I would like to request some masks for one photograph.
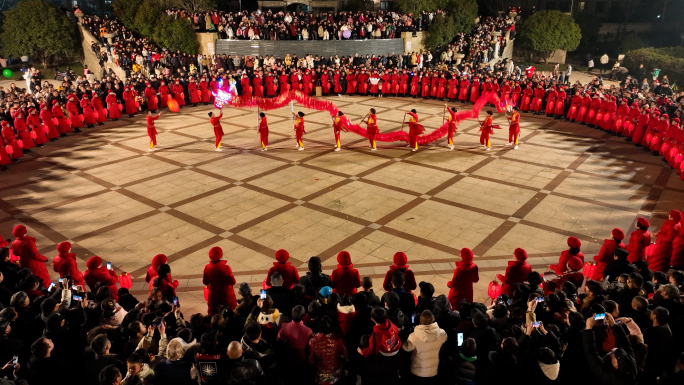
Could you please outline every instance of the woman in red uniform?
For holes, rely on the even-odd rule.
[[[3,146],[11,146],[13,150],[11,156],[14,161],[24,156],[22,149],[19,145],[15,135],[12,129],[13,128],[9,126],[9,122],[2,120],[0,132],[2,136],[3,142],[2,140]]]
[[[371,108],[368,117],[366,121],[367,125],[367,130],[368,138],[370,143],[371,151],[376,151],[376,147],[375,138],[379,130],[377,124],[376,110],[373,108]]]
[[[262,151],[267,151],[269,130],[265,113],[261,112],[259,114],[258,132],[260,135],[260,139],[262,147]]]
[[[53,103],[52,112],[53,119],[57,120],[58,129],[60,136],[65,137],[67,133],[71,130],[71,128],[63,112],[58,100],[54,99],[52,103]],[[26,143],[25,146],[26,149]]]
[[[37,111],[33,108],[28,108],[28,115],[26,119],[26,123],[31,131],[32,131],[31,136],[34,140],[37,147],[41,147],[49,141],[48,137],[46,132],[45,134],[44,128],[37,114]],[[78,120],[78,116],[74,119]],[[33,136],[35,132],[35,137]]]
[[[226,308],[235,309],[237,303],[233,286],[236,282],[232,270],[225,260],[222,260],[222,249],[219,247],[212,247],[209,252],[209,257],[210,261],[205,267],[203,273],[203,283],[208,289],[207,303],[208,307],[208,315],[218,314],[221,308]]]
[[[156,138],[157,133],[154,122],[156,120],[160,117],[161,113],[160,111],[156,116],[152,115],[151,111],[148,111],[146,116],[147,130],[148,135],[150,139],[149,150],[147,151],[152,152],[154,147],[157,145]]]
[[[299,152],[304,150],[303,138],[303,134],[305,134],[304,119],[305,114],[300,111],[296,114],[293,113],[294,123],[294,130],[296,134],[297,148]]]
[[[93,111],[92,106],[87,94],[83,94],[80,104],[83,111],[84,122],[87,126],[87,128],[93,128],[96,121]],[[135,100],[133,103],[135,107]],[[137,107],[136,110],[137,113]]]
[[[94,90],[91,95],[91,105],[96,116],[96,120],[98,125],[103,126],[107,118],[107,111],[104,107],[101,99]],[[54,111],[53,114],[54,116]]]
[[[53,120],[53,116],[47,104],[43,103],[44,104],[40,104],[40,117],[42,121],[44,126],[48,128],[48,136],[52,142],[60,136],[58,130]]]
[[[213,128],[215,136],[215,151],[223,151],[220,146],[221,146],[221,141],[224,134],[220,121],[223,115],[222,108],[219,116],[214,116],[214,112],[209,112],[208,115],[210,118],[210,122]]]
[[[116,94],[112,91],[110,91],[105,99],[107,106],[108,113],[108,117],[114,121],[117,121],[120,116],[121,118],[121,111],[118,106],[118,102],[116,96]]]
[[[603,272],[608,263],[612,262],[614,259],[614,251],[619,248],[625,249],[626,247],[622,241],[625,236],[623,231],[618,228],[614,228],[611,233],[612,239],[605,239],[603,244],[600,249],[598,255],[594,256],[593,259],[596,263],[596,267],[592,276],[586,278],[592,280],[599,281],[603,280]]]
[[[71,126],[75,129],[73,130],[79,129],[83,125],[81,117],[79,113],[78,107],[79,101],[75,94],[71,94],[67,96],[67,100],[66,109],[68,113],[68,117],[71,122]]]
[[[127,113],[129,117],[133,117],[137,110],[135,103],[135,95],[134,91],[130,90],[128,86],[126,86],[122,95],[124,101],[126,113]]]
[[[454,270],[452,280],[446,283],[450,290],[448,295],[449,301],[453,309],[459,309],[461,300],[464,299],[469,303],[473,303],[473,284],[479,281],[478,267],[473,262],[473,254],[471,250],[467,248],[463,248],[460,252],[461,261],[457,261],[455,264],[456,266]]]
[[[30,132],[28,126],[21,113],[18,111],[13,114],[14,120],[14,127],[18,134],[24,145],[23,150],[25,152],[30,152],[31,148],[35,147],[35,144]]]

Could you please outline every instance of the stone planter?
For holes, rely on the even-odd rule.
[[[465,54],[459,53],[454,54],[454,56],[456,60],[456,65],[460,65],[462,61],[465,57]]]
[[[518,13],[516,12],[509,12],[508,15],[509,19],[515,20],[517,16]]]
[[[108,42],[110,45],[114,43],[113,42],[112,40],[115,36],[115,34],[111,33],[106,33],[103,35],[106,39],[107,37]]]

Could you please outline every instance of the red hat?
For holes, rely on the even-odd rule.
[[[568,263],[568,267],[573,271],[577,271],[581,270],[583,266],[583,262],[582,261],[579,257],[575,256],[574,256],[569,259]]]
[[[405,253],[401,252],[398,252],[394,254],[393,259],[394,264],[399,267],[405,267],[407,263],[407,257]]]
[[[47,107],[45,103],[41,103],[43,104],[40,104],[39,109],[43,109],[43,108]]]
[[[35,109],[35,108],[32,107],[28,109],[28,113],[30,113],[36,110]]]
[[[168,259],[166,255],[162,254],[158,254],[153,257],[151,265],[155,270],[161,265],[167,263]]]
[[[350,253],[346,251],[342,251],[338,253],[337,257],[337,261],[339,265],[346,266],[352,266]]]
[[[629,101],[625,98],[624,97],[621,101],[621,102],[626,103]]]
[[[669,119],[669,115],[667,114],[662,114],[661,117],[667,119]]]
[[[289,253],[285,250],[283,249],[279,249],[281,250],[276,251],[275,255],[275,259],[280,263],[284,263],[288,261],[290,256],[289,257]]]
[[[656,111],[653,112],[653,114],[658,115],[662,114],[660,112],[656,110]]]
[[[9,122],[4,120],[0,123],[0,125],[4,126],[8,126],[9,124]]]
[[[581,243],[579,239],[575,237],[569,237],[567,241],[568,246],[572,247],[570,248],[575,248],[579,249],[581,247]]]
[[[640,217],[637,219],[637,223],[641,226],[646,228],[650,227],[650,223],[649,222],[646,218]]]
[[[220,247],[216,246],[210,249],[208,255],[210,260],[213,261],[217,261],[221,259],[223,254],[222,250]]]
[[[98,256],[94,256],[89,258],[86,264],[87,268],[91,270],[97,269],[102,263],[102,259]]]
[[[517,260],[520,261],[525,261],[527,258],[527,254],[525,250],[521,248],[516,248],[514,251],[514,255]]]
[[[674,220],[678,222],[681,220],[682,215],[680,211],[672,209],[669,213],[669,214],[673,219]]]
[[[617,228],[616,228],[612,230],[611,234],[613,238],[619,241],[623,240],[625,237],[624,233],[621,229]]]
[[[71,248],[71,243],[65,241],[60,243],[57,246],[57,251],[60,253],[67,253]]]
[[[148,82],[144,83],[148,86],[151,84]]]
[[[12,232],[13,236],[18,237],[20,237],[26,235],[27,231],[26,227],[23,225],[16,225],[13,230]]]
[[[674,117],[673,122],[678,123],[680,123],[680,119],[679,118],[675,118]]]
[[[470,262],[473,260],[473,253],[470,249],[466,248],[462,248],[460,252],[460,255],[463,261]]]
[[[57,101],[56,99],[52,101],[52,104],[55,105],[58,103],[58,99]]]

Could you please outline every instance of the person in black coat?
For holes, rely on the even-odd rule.
[[[603,277],[609,277],[608,279],[612,282],[617,281],[621,274],[628,274],[635,273],[637,270],[636,266],[630,264],[627,258],[629,253],[626,249],[618,248],[614,252],[614,260],[608,263],[603,272]]]
[[[332,287],[332,283],[330,277],[322,272],[322,264],[320,258],[316,256],[309,258],[308,265],[308,273],[300,278],[299,283],[305,287],[307,295],[314,298],[316,294],[323,286],[328,286]]]
[[[271,287],[266,290],[273,301],[273,307],[279,310],[283,315],[290,316],[292,309],[295,305],[295,296],[293,291],[287,288],[282,286],[283,282],[283,279],[280,273],[276,272],[271,275]]]
[[[233,341],[228,345],[227,352],[227,358],[221,363],[224,370],[220,371],[227,376],[221,379],[223,383],[239,385],[255,385],[264,384],[266,381],[262,367],[257,360],[244,357],[242,346],[239,342]]]
[[[611,314],[606,314],[606,319],[612,330],[615,337],[617,349],[614,350],[605,357],[601,357],[598,352],[593,328],[595,320],[593,316],[586,319],[586,329],[582,332],[583,338],[584,352],[591,371],[593,375],[593,379],[587,379],[591,383],[595,383],[605,385],[636,385],[637,368],[636,363],[633,357],[634,352],[622,328],[616,324]]]
[[[649,384],[656,383],[657,377],[661,376],[663,372],[668,372],[672,370],[676,357],[674,354],[673,336],[668,322],[670,314],[668,310],[662,307],[657,307],[651,312],[652,327],[648,328],[643,331],[644,341],[649,347],[646,363],[644,376]]]
[[[474,339],[469,338],[464,341],[460,347],[456,346],[458,341],[450,341],[455,348],[453,353],[440,357],[440,366],[439,373],[445,383],[451,385],[471,385],[475,384],[477,375],[476,362],[478,358],[476,354],[477,346]]]

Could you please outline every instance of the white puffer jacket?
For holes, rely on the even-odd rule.
[[[415,327],[414,332],[410,334],[406,342],[403,346],[403,350],[412,352],[411,372],[418,377],[432,377],[437,375],[439,362],[439,354],[441,346],[447,341],[447,336],[445,331],[439,327],[437,323],[433,323],[429,325],[420,325]]]

